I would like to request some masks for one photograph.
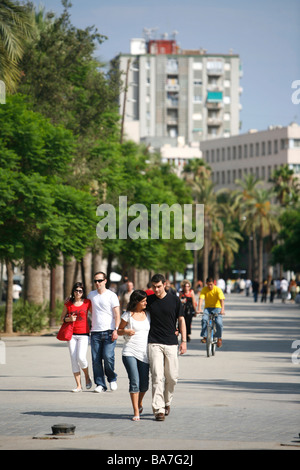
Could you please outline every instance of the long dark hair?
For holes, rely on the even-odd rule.
[[[86,299],[86,293],[84,285],[82,282],[76,282],[73,286],[69,300],[72,302],[76,301],[75,300],[75,296],[74,292],[78,287],[82,288],[82,292],[83,291],[81,299],[83,300]]]
[[[135,311],[137,304],[145,298],[147,297],[147,295],[145,291],[136,289],[138,290],[133,291],[133,292],[130,296],[129,302],[127,306],[127,311]]]

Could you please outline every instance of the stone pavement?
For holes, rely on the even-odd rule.
[[[170,414],[164,422],[156,422],[151,412],[151,391],[146,394],[141,422],[131,422],[132,412],[128,389],[128,380],[121,358],[123,338],[119,337],[116,352],[116,370],[118,374],[118,391],[96,394],[91,390],[75,394],[70,392],[75,384],[72,374],[67,344],[58,341],[53,334],[38,336],[2,336],[5,345],[6,363],[0,365],[0,450],[61,450],[65,449],[154,450],[186,450],[233,449],[300,450],[299,394],[300,332],[299,324],[300,306],[291,303],[283,304],[277,298],[274,304],[254,304],[253,299],[242,294],[232,294],[226,297],[224,324],[223,347],[217,350],[215,357],[206,358],[205,345],[200,344],[201,317],[193,319],[192,341],[188,345],[188,353],[180,358],[180,376]],[[62,423],[76,425],[75,435],[54,439],[51,426]],[[89,361],[91,366],[91,358],[89,349]]]

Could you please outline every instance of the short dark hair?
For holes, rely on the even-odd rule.
[[[163,283],[165,283],[166,282],[165,277],[161,274],[156,274],[151,278],[151,282],[153,283],[157,283],[161,281]]]
[[[208,277],[206,280],[206,283],[211,282],[215,283],[214,282],[214,279],[212,277]]]
[[[137,289],[137,290],[134,291],[130,296],[129,302],[127,306],[127,311],[135,311],[137,304],[145,298],[147,298],[147,294],[145,291]]]
[[[95,271],[94,276],[98,274],[102,274],[104,277],[104,279],[107,279],[107,277],[105,273],[103,272],[99,271],[97,272],[96,273]]]

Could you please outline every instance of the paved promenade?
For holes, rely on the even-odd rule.
[[[188,345],[188,353],[180,358],[180,376],[170,414],[164,422],[156,422],[151,412],[151,391],[146,394],[141,422],[131,422],[132,412],[128,389],[128,380],[121,358],[123,338],[119,337],[116,352],[116,370],[118,374],[118,391],[97,394],[90,390],[75,394],[70,392],[75,384],[72,374],[69,354],[66,344],[58,341],[54,335],[32,336],[2,336],[1,340],[5,343],[6,363],[0,365],[0,450],[62,449],[157,450],[252,449],[300,450],[299,377],[300,353],[292,347],[296,339],[300,351],[300,306],[291,303],[283,304],[277,298],[274,304],[254,304],[252,297],[247,298],[242,294],[232,294],[226,297],[224,324],[223,347],[217,350],[215,357],[206,358],[205,345],[200,344],[201,318],[197,317],[193,322],[192,340]],[[53,439],[51,426],[62,423],[76,425],[75,436]],[[90,349],[88,359],[91,367]]]

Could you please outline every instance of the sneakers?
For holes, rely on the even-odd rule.
[[[111,382],[110,383],[110,390],[112,391],[116,391],[118,387],[117,386],[117,382],[115,381]]]
[[[206,343],[207,342],[206,337],[204,337],[201,339],[201,343]]]
[[[110,390],[112,391],[116,391],[118,387],[117,386],[117,382],[115,381],[110,383]],[[95,388],[94,392],[99,393],[105,392],[105,390],[103,386],[99,385]]]
[[[222,347],[222,339],[220,338],[218,338],[217,342],[217,346],[218,348]]]

